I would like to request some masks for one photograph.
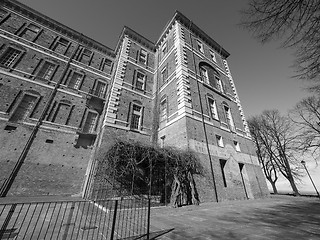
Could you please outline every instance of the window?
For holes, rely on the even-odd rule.
[[[167,99],[165,95],[162,100],[160,102],[160,122],[167,120]]]
[[[16,62],[21,54],[21,51],[13,48],[12,47],[8,47],[7,49],[1,57],[0,60],[0,65],[4,66],[5,67],[13,67],[14,63],[16,63]]]
[[[83,74],[77,73],[78,72],[73,72],[71,75],[70,80],[68,86],[71,88],[76,89],[80,89],[83,77]]]
[[[216,62],[216,57],[214,52],[210,50],[210,56],[212,61]]]
[[[20,36],[26,39],[27,40],[32,41],[36,40],[36,39],[39,34],[41,29],[37,26],[33,24],[29,24],[28,26],[24,28],[22,32],[21,31]]]
[[[216,101],[211,98],[208,98],[208,99],[210,114],[213,119],[217,119],[218,121],[219,117],[218,119],[218,114],[216,105]]]
[[[52,122],[64,125],[68,125],[69,116],[70,116],[72,108],[71,103],[61,102],[58,106],[56,110],[55,114],[52,120]]]
[[[202,78],[204,82],[209,84],[209,79],[208,70],[202,66],[201,68],[200,66],[200,73]]]
[[[98,118],[98,114],[94,112],[89,111],[87,114],[85,124],[84,122],[83,131],[85,133],[94,133],[96,129],[96,126]]]
[[[79,61],[85,64],[90,64],[91,57],[92,55],[92,51],[89,50],[85,48],[82,51],[82,52],[79,58]]]
[[[204,53],[204,50],[203,45],[198,39],[197,41],[197,46],[198,50],[202,53]]]
[[[227,184],[225,174],[225,170],[226,162],[228,161],[221,159],[219,160],[220,164],[221,170],[223,181],[224,187],[227,187]]]
[[[161,57],[163,57],[168,51],[167,42],[165,42],[162,47],[161,50]]]
[[[163,84],[167,82],[168,74],[167,67],[164,67],[161,71],[161,76],[160,74],[161,80],[161,81]]]
[[[15,110],[10,119],[10,121],[14,122],[21,121],[25,119],[31,115],[32,111],[34,108],[38,97],[31,95],[25,94],[22,99],[20,103],[16,109]]]
[[[135,81],[136,79],[135,84],[135,88],[139,90],[144,90],[145,88],[145,86],[146,76],[142,73],[138,71],[136,73]]]
[[[234,141],[234,145],[237,152],[241,152],[240,146],[238,142],[236,141]]]
[[[199,71],[201,76],[204,83],[208,84],[214,88],[218,89],[219,91],[223,92],[222,84],[220,80],[220,76],[218,72],[215,68],[208,64],[204,62],[200,62],[199,67]]]
[[[220,147],[224,147],[224,145],[222,137],[218,135],[216,135],[217,145]]]
[[[224,91],[222,82],[219,76],[217,75],[215,75],[215,79],[217,84],[218,90],[222,92],[223,94]]]
[[[68,48],[70,43],[67,39],[63,38],[60,37],[56,43],[54,45],[53,50],[59,53],[64,54],[65,54]]]
[[[142,106],[136,105],[137,104],[132,104],[131,112],[130,127],[130,128],[135,130],[139,130],[141,129],[142,117]]]
[[[141,49],[138,56],[138,61],[143,64],[147,64],[147,51],[143,49]]]
[[[50,81],[52,78],[56,69],[56,65],[50,62],[47,62],[46,60],[42,66],[37,75],[37,77],[41,79],[42,80],[46,80]]]
[[[234,126],[233,118],[232,117],[230,108],[226,105],[223,105],[224,110],[226,118],[227,123],[229,126],[230,130],[235,131]]]
[[[102,60],[100,68],[101,71],[106,71],[110,72],[110,68],[112,67],[112,60],[106,58]]]
[[[94,95],[100,98],[104,98],[106,93],[107,86],[106,83],[105,83],[101,81],[97,80],[96,83],[95,89],[93,91],[93,95]]]

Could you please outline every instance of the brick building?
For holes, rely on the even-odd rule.
[[[96,168],[95,155],[101,148],[106,149],[117,139],[123,139],[180,148],[189,148],[195,150],[209,173],[207,177],[197,179],[201,199],[210,201],[261,197],[267,195],[267,186],[258,162],[241,106],[227,62],[228,52],[181,13],[176,12],[156,43],[145,38],[128,27],[124,27],[114,50],[57,22],[14,0],[3,0],[0,11],[0,132],[0,180],[2,186],[8,186],[11,178],[12,184],[6,195],[82,195],[95,185],[94,172]]]

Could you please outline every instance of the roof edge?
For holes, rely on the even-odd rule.
[[[226,58],[230,56],[230,53],[226,50],[201,29],[188,18],[180,12],[176,10],[171,20],[167,23],[158,40],[156,43],[156,48],[161,43],[166,33],[167,32],[168,32],[171,27],[175,22],[175,21],[179,21],[182,24],[187,28],[197,35],[210,45],[224,57]]]

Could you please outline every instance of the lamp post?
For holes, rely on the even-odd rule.
[[[307,171],[306,163],[303,159],[301,162],[301,163],[304,167],[311,181],[314,188],[315,189],[319,199],[320,199],[320,195],[311,177],[308,170]]]

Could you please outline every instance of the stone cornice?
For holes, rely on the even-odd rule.
[[[124,26],[120,35],[119,38],[118,42],[116,46],[115,53],[117,53],[120,48],[124,37],[127,36],[134,41],[138,42],[139,43],[147,48],[152,51],[155,52],[155,43],[154,43],[141,35],[130,28],[126,26]]]
[[[179,22],[209,45],[219,53],[225,58],[227,58],[230,54],[220,45],[215,41],[207,34],[196,25],[189,19],[181,13],[178,11],[176,11],[173,17],[167,24],[160,36],[158,41],[156,43],[156,48],[160,44],[167,33],[171,28],[173,24],[177,21]]]

